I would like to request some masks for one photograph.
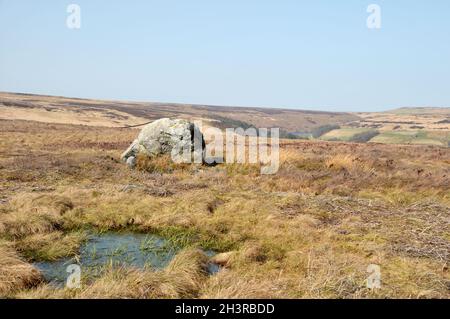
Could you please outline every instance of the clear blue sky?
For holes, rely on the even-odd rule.
[[[421,1],[417,0],[307,0],[278,1],[250,0],[160,0],[156,1],[56,0],[0,0],[0,91],[23,92],[77,97],[245,106],[258,106],[347,111],[376,111],[402,106],[450,106],[450,0]],[[367,7],[370,3],[380,4],[382,11],[382,29],[372,31],[366,27]],[[73,30],[66,28],[66,8],[71,2],[81,5],[81,29]]]

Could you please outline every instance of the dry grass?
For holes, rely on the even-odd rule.
[[[84,233],[73,232],[65,235],[60,231],[54,231],[49,233],[39,233],[28,236],[23,239],[15,241],[15,248],[30,260],[53,261],[64,257],[68,257],[77,255],[82,241],[86,239]]]
[[[370,163],[363,161],[356,156],[349,154],[337,154],[330,157],[325,160],[325,164],[327,168],[337,170],[345,170],[349,171],[360,170],[367,172],[371,171]]]
[[[41,234],[50,232],[57,229],[62,224],[62,215],[67,211],[73,208],[73,204],[67,198],[56,195],[29,195],[22,194],[14,198],[10,205],[11,212],[0,217],[0,222],[5,233],[15,238],[21,238],[28,235]]]
[[[217,274],[216,276],[212,276],[205,284],[200,297],[206,299],[246,299],[278,298],[282,296],[280,289],[272,280],[266,280],[247,278],[249,276],[225,270]]]
[[[0,297],[4,297],[22,289],[25,289],[37,284],[41,281],[40,273],[31,265],[22,260],[12,248],[7,246],[5,243],[1,242],[0,245]]]
[[[165,270],[157,272],[132,269],[106,269],[101,277],[93,281],[85,281],[81,290],[56,289],[44,284],[31,288],[18,282],[3,291],[8,297],[70,298],[246,298],[250,297],[287,298],[393,298],[448,298],[450,237],[448,229],[450,214],[449,178],[450,174],[450,150],[441,147],[287,141],[281,143],[281,164],[279,172],[272,176],[261,176],[257,165],[229,165],[181,167],[174,166],[162,158],[154,161],[145,160],[140,170],[131,170],[118,160],[121,153],[135,137],[137,131],[131,130],[42,124],[16,121],[0,121],[0,239],[7,243],[9,254],[20,255],[29,261],[58,258],[62,256],[76,254],[85,229],[101,231],[126,230],[160,234],[176,245],[189,248],[177,256]],[[218,274],[208,277],[204,272],[205,257],[190,246],[225,252],[233,251],[232,257]],[[382,288],[376,292],[366,289],[367,266],[373,263],[380,265],[382,272]]]
[[[448,132],[450,129],[450,124],[445,122],[450,113],[450,108],[405,108],[388,112],[372,113],[359,113],[358,115],[363,119],[358,123],[360,127],[371,127],[375,126],[382,131],[403,130],[413,130],[418,126],[430,131],[439,132]]]
[[[160,156],[156,158],[150,159],[146,155],[139,154],[136,163],[136,167],[138,170],[145,171],[149,173],[171,173],[176,170],[182,171],[183,170],[191,170],[194,166],[182,163],[174,163],[171,159],[171,155],[166,155]]]

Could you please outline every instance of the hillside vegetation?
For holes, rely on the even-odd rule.
[[[12,298],[107,298],[111,297],[128,298],[373,298],[449,298],[450,218],[450,149],[431,146],[407,146],[316,141],[283,141],[281,147],[281,166],[277,175],[260,175],[258,165],[177,166],[164,159],[141,163],[138,170],[131,170],[118,160],[121,153],[137,135],[137,129],[86,126],[15,120],[0,120],[0,279],[0,296]],[[84,278],[81,289],[58,288],[45,282],[31,262],[77,255],[86,232],[129,231],[160,235],[183,246],[183,250],[163,270],[106,267],[97,279]],[[202,271],[206,256],[199,251],[199,247],[229,254],[219,273],[208,276]],[[381,266],[382,287],[372,291],[366,287],[367,268],[371,263]]]
[[[94,100],[12,93],[0,93],[0,119],[17,119],[66,124],[79,124],[83,125],[120,127],[145,123],[162,117],[181,118],[192,120],[205,120],[205,124],[222,128],[231,127],[241,127],[245,128],[250,126],[267,128],[278,127],[286,135],[293,132],[308,131],[327,124],[339,124],[359,120],[358,116],[347,113],[326,112],[265,108],[233,107],[165,103],[154,103]]]

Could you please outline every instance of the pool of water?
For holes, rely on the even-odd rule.
[[[77,264],[81,266],[84,275],[95,276],[101,271],[102,267],[106,265],[132,267],[158,270],[166,267],[175,255],[179,252],[181,248],[173,246],[171,243],[158,236],[154,235],[130,233],[109,233],[100,235],[93,235],[81,246],[78,258],[66,258],[55,261],[37,262],[34,264],[41,272],[47,281],[58,285],[64,284],[68,276],[67,267],[71,264]],[[219,270],[219,266],[210,262],[208,265],[208,271],[211,275]],[[216,253],[212,251],[203,251],[210,257]]]

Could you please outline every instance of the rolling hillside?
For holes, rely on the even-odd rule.
[[[38,121],[38,122],[108,127],[120,127],[137,126],[163,117],[182,118],[193,120],[203,120],[204,126],[213,126],[221,128],[250,127],[279,127],[282,138],[318,139],[329,141],[360,142],[370,142],[392,144],[422,144],[442,146],[448,146],[450,142],[450,108],[400,108],[384,112],[341,113],[269,108],[234,107],[203,105],[145,102],[115,101],[84,99],[14,93],[0,93],[0,119]]]
[[[281,109],[217,106],[165,103],[153,103],[94,100],[60,97],[10,93],[0,93],[0,119],[17,119],[66,124],[80,124],[98,126],[116,127],[139,124],[163,117],[170,117],[192,119],[202,119],[219,127],[244,127],[252,126],[269,128],[278,127],[286,133],[303,132],[328,124],[340,124],[360,120],[358,116],[347,113],[340,113]]]

